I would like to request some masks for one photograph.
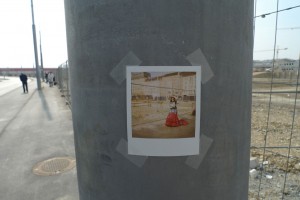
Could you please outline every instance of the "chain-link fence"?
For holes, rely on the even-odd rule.
[[[295,56],[299,50],[299,32],[293,30],[299,29],[293,19],[299,18],[299,11],[300,5],[296,5],[289,1],[271,0],[254,0],[254,64],[255,70],[253,74],[252,117],[251,152],[252,157],[249,184],[249,199],[253,200],[274,199],[279,199],[300,200],[300,194],[300,114],[299,74],[300,70],[299,60]],[[269,12],[271,8],[274,12]]]
[[[67,105],[68,104],[71,108],[71,98],[70,83],[69,68],[68,61],[67,61],[63,63],[58,67],[57,74],[56,74],[58,86],[61,92],[63,97],[65,97]]]
[[[262,72],[254,73],[253,78],[252,107],[252,123],[251,146],[251,155],[255,164],[250,171],[249,194],[249,199],[300,199],[300,181],[299,177],[300,169],[300,113],[299,69],[292,76],[285,76],[284,73],[280,74],[273,74],[269,72]]]

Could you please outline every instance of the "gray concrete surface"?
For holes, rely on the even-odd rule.
[[[245,0],[236,1],[196,0],[185,1],[181,0],[125,0],[101,1],[91,0],[81,1],[65,0],[68,52],[71,80],[73,125],[74,129],[80,197],[84,200],[200,200],[243,200],[248,198],[248,188],[250,141],[251,89],[253,38],[253,1]],[[167,157],[148,157],[143,165],[134,165],[125,153],[116,150],[118,144],[127,138],[126,107],[126,88],[124,73],[126,65],[161,66],[184,66],[197,64],[199,53],[204,54],[198,59],[206,68],[210,67],[202,85],[201,104],[201,120],[195,122],[201,124],[201,133],[214,141],[197,169],[192,168],[185,163],[189,156]]]
[[[53,176],[39,176],[32,173],[33,166],[37,163],[53,157],[70,156],[75,157],[71,112],[61,96],[57,87],[51,88],[43,83],[43,89],[39,91],[36,88],[36,83],[33,79],[29,84],[29,93],[24,95],[21,82],[8,76],[7,79],[0,82],[0,200],[75,200],[79,199],[78,194],[76,168],[64,173]]]

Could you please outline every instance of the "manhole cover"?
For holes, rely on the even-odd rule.
[[[75,159],[70,157],[56,157],[37,163],[33,168],[33,173],[37,175],[48,176],[59,174],[70,170],[74,168],[76,164]]]

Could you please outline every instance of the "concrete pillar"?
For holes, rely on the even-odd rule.
[[[198,200],[235,200],[248,199],[248,190],[251,99],[252,56],[253,35],[252,37],[253,2],[248,0],[233,1],[181,0],[84,0],[65,0],[68,50],[71,80],[72,106],[79,187],[80,196],[82,200]],[[212,142],[199,166],[193,166],[186,163],[188,156],[174,157],[149,157],[140,165],[129,159],[144,159],[140,157],[127,157],[118,147],[121,141],[127,138],[126,127],[126,84],[122,77],[120,63],[158,66],[184,66],[191,65],[188,56],[200,49],[206,59],[213,74],[209,79],[202,83],[201,106],[201,129],[201,137],[211,138]],[[111,76],[113,69],[120,76]]]

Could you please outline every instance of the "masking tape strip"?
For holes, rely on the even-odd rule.
[[[126,78],[126,66],[129,65],[136,66],[141,64],[142,62],[134,53],[130,51],[117,65],[115,68],[114,67],[110,73],[110,76],[120,85]]]
[[[185,164],[195,169],[198,169],[207,153],[213,141],[214,140],[202,134],[200,138],[200,155],[196,155],[190,156],[186,159]]]
[[[202,73],[201,71],[202,76],[201,79],[203,84],[210,80],[214,75],[214,74],[206,58],[202,52],[200,48],[190,54],[186,57],[189,62],[190,62],[192,66],[201,66],[202,68]]]
[[[146,156],[129,155],[128,152],[128,144],[126,140],[122,138],[119,142],[116,148],[117,151],[130,161],[134,164],[139,167],[142,167],[146,161],[148,157]]]

